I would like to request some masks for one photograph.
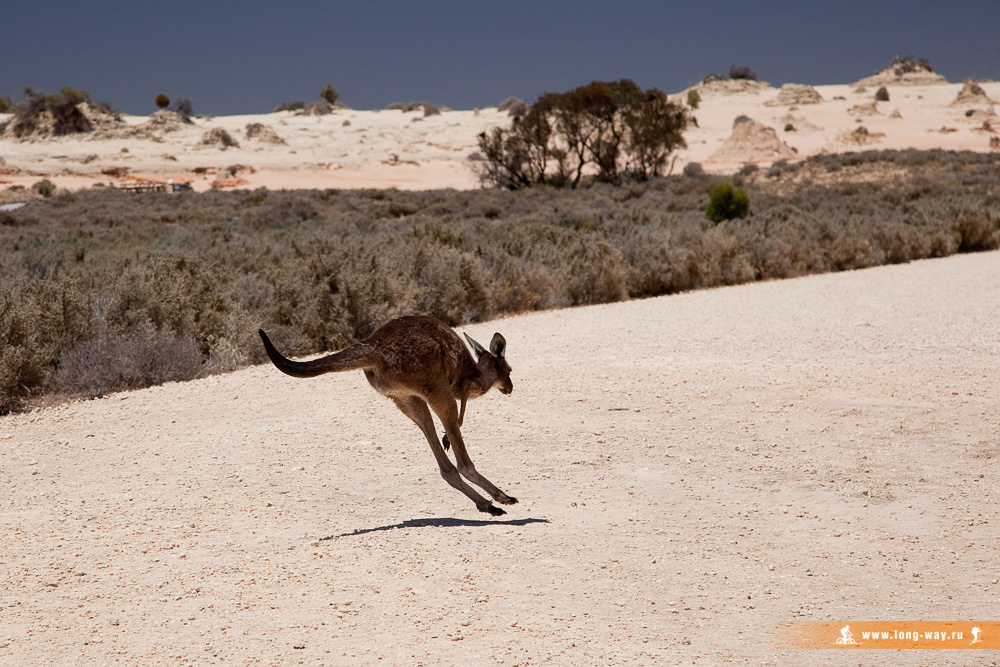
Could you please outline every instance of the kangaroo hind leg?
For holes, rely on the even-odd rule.
[[[480,511],[496,516],[506,514],[503,510],[495,506],[484,498],[465,482],[459,472],[449,459],[438,439],[432,415],[426,403],[421,398],[414,396],[404,398],[392,398],[399,409],[417,425],[425,436],[438,463],[441,475],[446,482],[469,497],[476,505]]]
[[[460,419],[453,401],[440,401],[435,410],[444,425],[447,437],[453,447],[457,464],[457,468],[461,475],[484,490],[495,500],[499,503],[508,505],[517,503],[517,499],[504,493],[484,476],[477,471],[468,454],[460,428]]]

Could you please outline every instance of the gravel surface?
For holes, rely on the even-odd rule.
[[[464,328],[480,341],[499,330],[506,336],[515,389],[511,397],[492,392],[470,403],[463,431],[477,469],[521,502],[493,520],[444,483],[419,431],[357,373],[291,379],[269,366],[0,418],[0,665],[390,665],[858,665],[985,665],[998,658],[989,651],[793,651],[772,648],[771,624],[791,620],[997,620],[1000,521],[995,517],[1000,469],[1000,253],[986,253],[852,272],[702,291],[648,300],[533,314]]]

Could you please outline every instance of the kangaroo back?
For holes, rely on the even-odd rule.
[[[302,362],[290,360],[279,352],[275,348],[262,328],[258,332],[263,342],[267,354],[272,363],[281,371],[293,377],[304,378],[314,377],[326,373],[371,368],[376,365],[375,350],[370,346],[363,343],[359,343],[333,354],[314,360]]]

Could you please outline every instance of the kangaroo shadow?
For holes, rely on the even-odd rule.
[[[374,532],[411,528],[437,527],[442,528],[497,526],[522,526],[537,523],[549,523],[548,519],[530,518],[503,520],[473,520],[450,518],[428,518],[424,519],[409,519],[396,524],[360,529],[338,535],[333,535],[320,538],[320,542],[345,537],[356,536]]]

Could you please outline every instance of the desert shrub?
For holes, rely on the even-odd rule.
[[[304,108],[301,113],[305,115],[316,116],[328,115],[334,112],[334,107],[329,103],[324,100],[322,101],[316,101],[308,103]]]
[[[14,107],[9,97],[0,96],[0,113],[6,114],[11,113]]]
[[[528,110],[528,106],[523,102],[518,103],[513,105],[508,108],[508,115],[512,117],[521,117],[527,114]]]
[[[524,104],[523,100],[514,96],[508,96],[497,107],[498,111],[503,112],[508,111],[512,108],[520,104]]]
[[[160,93],[155,96],[154,102],[156,106],[160,109],[166,109],[170,104],[170,98],[166,94]]]
[[[25,102],[18,104],[14,109],[14,118],[8,128],[15,137],[22,138],[35,135],[52,135],[56,136],[93,131],[93,125],[80,108],[83,103],[90,103],[90,98],[88,93],[67,86],[62,88],[59,95],[41,93],[30,87],[24,88]]]
[[[524,101],[514,96],[510,96],[503,100],[497,108],[501,112],[507,112],[509,116],[515,117],[524,116],[527,112],[528,108]]]
[[[188,98],[183,97],[176,100],[172,109],[186,118],[190,117],[193,113],[193,101]]]
[[[107,334],[81,343],[69,350],[61,357],[59,368],[55,375],[54,382],[57,391],[88,397],[100,396],[111,391],[145,387],[171,381],[191,380],[202,373],[202,356],[197,342],[191,336],[178,336],[147,330],[126,334]]]
[[[296,111],[304,109],[305,105],[304,101],[296,101],[292,102],[286,102],[278,104],[271,112],[274,113],[284,111]]]
[[[407,113],[417,111],[423,111],[427,107],[432,107],[434,106],[431,102],[424,100],[426,101],[418,101],[407,103],[403,106],[403,111]]]
[[[767,178],[778,178],[787,173],[795,173],[798,169],[798,165],[795,163],[789,163],[788,160],[783,158],[775,161],[771,164],[766,173]]]
[[[727,79],[720,74],[716,73],[709,73],[702,78],[701,81],[702,84],[707,84],[724,81]]]
[[[959,252],[971,252],[989,250],[1000,247],[1000,218],[995,217],[985,210],[979,211],[964,211],[953,221],[952,228],[956,237]]]
[[[331,105],[335,105],[339,98],[339,93],[332,85],[328,84],[322,89],[320,96],[321,98]]]
[[[930,72],[934,71],[928,59],[911,56],[902,56],[898,54],[890,60],[889,69],[892,69],[896,76],[901,76],[907,73],[922,72],[920,71]]]
[[[716,227],[705,232],[700,245],[700,280],[706,285],[730,285],[748,282],[754,278],[752,263],[740,236]]]
[[[890,99],[889,94],[887,89],[884,85],[876,91],[875,96],[875,101],[888,102]]]
[[[692,109],[697,109],[701,102],[701,97],[699,92],[696,89],[692,88],[688,92],[686,98],[687,105]]]
[[[700,286],[701,270],[695,249],[678,236],[675,229],[659,225],[632,228],[623,234],[620,244],[627,268],[626,287],[629,296],[639,298],[672,293],[694,288]]]
[[[238,148],[241,144],[234,138],[224,128],[213,128],[203,134],[199,144],[206,145],[216,145],[225,148],[234,147]]]
[[[454,326],[464,322],[486,320],[493,316],[490,300],[489,277],[479,258],[452,247],[424,242],[419,245],[414,256],[411,273],[422,288],[415,300],[416,311],[429,313]]]
[[[69,275],[55,276],[51,270],[39,277],[0,289],[0,358],[0,414],[23,407],[29,399],[44,394],[61,350],[73,344],[90,331],[90,301],[79,281]]]
[[[606,241],[581,240],[570,252],[566,275],[567,291],[572,304],[608,303],[623,300],[626,296],[626,274],[621,252]]]
[[[31,396],[40,391],[47,381],[53,362],[51,350],[42,339],[42,305],[38,300],[34,290],[24,285],[12,290],[4,289],[0,294],[0,340],[4,341],[0,349],[0,414],[19,409]]]
[[[727,220],[746,217],[749,213],[749,197],[742,188],[735,188],[729,183],[722,183],[715,187],[710,193],[710,201],[706,209],[706,217],[713,222],[718,223]]]
[[[424,113],[424,117],[436,115],[440,115],[441,113],[440,109],[434,105],[428,104],[423,106]]]
[[[31,186],[31,190],[44,197],[49,197],[55,192],[56,188],[54,184],[47,179],[44,179],[35,183]]]
[[[746,66],[742,65],[732,65],[729,70],[729,78],[735,80],[747,80],[756,81],[758,77],[757,72]]]
[[[259,141],[264,143],[279,144],[284,144],[287,142],[278,135],[274,129],[261,123],[249,123],[245,128],[246,139]]]
[[[706,172],[700,162],[688,162],[684,167],[682,171],[683,175],[689,177],[693,177],[695,178],[705,176]]]

